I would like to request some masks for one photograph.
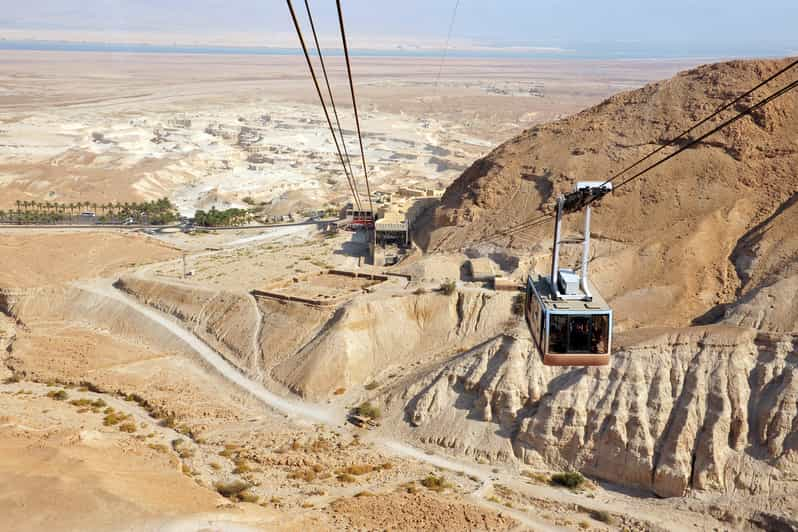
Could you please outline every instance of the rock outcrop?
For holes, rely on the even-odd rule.
[[[642,487],[663,496],[680,496],[691,488],[727,492],[746,490],[753,494],[778,495],[775,487],[798,472],[798,336],[769,334],[727,327],[712,326],[667,332],[637,341],[615,352],[611,368],[556,368],[543,366],[529,340],[523,335],[498,337],[442,365],[424,378],[411,377],[388,393],[385,401],[396,408],[395,413],[417,428],[408,431],[421,440],[433,442],[464,452],[500,459],[513,458],[545,468],[577,469],[593,476],[621,484]],[[474,420],[490,422],[475,439]]]

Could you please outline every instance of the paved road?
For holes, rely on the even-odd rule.
[[[52,225],[48,224],[25,224],[21,225],[15,224],[0,223],[0,229],[36,229],[40,230],[55,229],[93,230],[116,229],[144,231],[152,231],[158,233],[173,229],[183,230],[189,227],[185,224],[177,224],[160,226],[133,224],[128,225],[120,224],[56,224]],[[340,221],[336,219],[325,219],[323,220],[311,220],[296,222],[275,224],[259,225],[234,226],[210,227],[190,226],[197,230],[219,231],[234,230],[251,230],[314,225],[318,226],[333,222]]]

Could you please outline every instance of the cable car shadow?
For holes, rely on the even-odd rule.
[[[343,243],[340,248],[333,251],[333,255],[344,255],[350,257],[367,257],[369,253],[369,246],[365,237],[359,231],[354,233],[353,232],[351,239]]]

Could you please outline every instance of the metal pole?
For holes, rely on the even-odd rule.
[[[588,204],[585,210],[585,222],[583,243],[582,266],[581,279],[580,281],[583,292],[587,301],[592,301],[592,295],[588,287],[588,269],[590,253],[590,228],[591,208],[589,204]]]
[[[558,270],[560,236],[562,215],[562,210],[564,198],[561,195],[557,200],[557,206],[553,246],[552,261],[552,265],[550,281],[553,299],[559,299],[558,294],[557,282]]]

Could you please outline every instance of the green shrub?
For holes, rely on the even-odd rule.
[[[356,408],[356,412],[358,416],[367,417],[373,419],[379,419],[381,416],[381,410],[377,407],[373,405],[369,402],[365,402]]]
[[[456,290],[456,282],[451,280],[447,280],[440,285],[439,290],[443,294],[448,296],[453,294]]]
[[[119,427],[120,431],[128,433],[132,433],[136,432],[136,427],[135,423],[131,422],[125,422],[127,423],[122,423]]]
[[[551,483],[573,489],[577,488],[583,484],[585,480],[584,476],[578,472],[567,472],[563,473],[558,473],[551,476]]]
[[[526,301],[526,293],[520,293],[514,296],[511,309],[513,314],[516,316],[523,316],[525,311]]]

